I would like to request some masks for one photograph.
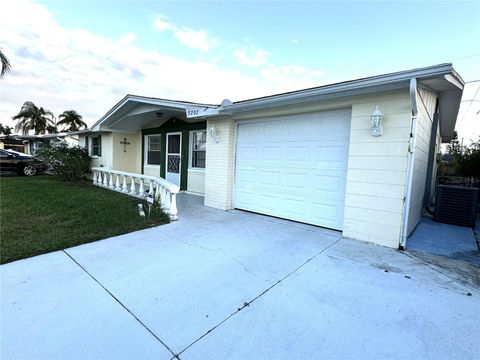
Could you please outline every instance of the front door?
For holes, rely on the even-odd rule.
[[[181,133],[167,133],[166,136],[166,180],[179,186],[180,186],[181,157]]]

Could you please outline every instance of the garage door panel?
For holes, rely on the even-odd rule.
[[[245,183],[249,183],[254,184],[256,180],[256,171],[254,170],[242,169],[242,170],[238,172],[238,179],[237,179],[239,184]]]
[[[280,176],[281,176],[280,172],[276,171],[260,171],[259,174],[259,180],[260,184],[265,185],[273,185],[277,186],[280,185]]]
[[[338,229],[342,229],[346,178],[350,116],[349,112],[329,112],[325,113],[292,116],[239,124],[237,135],[236,170],[234,199],[234,204],[237,208]]]
[[[343,169],[345,164],[344,165],[345,158],[348,154],[348,150],[343,146],[330,146],[318,145],[314,147],[312,159],[315,165],[322,166],[336,166]]]
[[[312,204],[312,218],[314,222],[318,223],[322,223],[329,227],[335,227],[342,215],[341,215],[337,206],[322,204]]]
[[[304,189],[309,187],[310,183],[310,175],[306,173],[290,172],[286,172],[284,178],[285,181],[283,185],[286,187],[295,189],[300,188]]]
[[[310,147],[307,145],[303,146],[293,145],[288,145],[286,149],[286,160],[290,161],[301,162],[308,162],[310,158]]]
[[[280,161],[282,156],[282,147],[280,146],[270,146],[266,145],[261,147],[261,160],[265,160]]]
[[[282,123],[275,122],[271,122],[269,123],[264,123],[263,132],[264,137],[266,140],[271,139],[276,139],[281,138],[283,128]]]
[[[341,197],[342,188],[345,186],[345,176],[319,175],[314,175],[313,190],[330,193],[334,194],[339,197]]]
[[[286,129],[289,137],[294,138],[302,138],[300,139],[308,138],[310,135],[310,122],[307,120],[298,120],[294,123],[291,121],[285,121],[283,122]]]

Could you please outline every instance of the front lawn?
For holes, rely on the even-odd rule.
[[[32,177],[0,177],[0,264],[74,246],[168,222],[168,216],[159,210],[152,213],[150,221],[138,214],[137,205],[142,200],[85,183],[78,185],[73,185],[63,182],[55,177],[45,175]]]

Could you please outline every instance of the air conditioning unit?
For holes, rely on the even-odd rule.
[[[479,189],[470,187],[453,186],[443,185],[438,185],[437,188],[436,204],[435,211],[434,220],[439,222],[463,226],[474,227],[479,195]]]

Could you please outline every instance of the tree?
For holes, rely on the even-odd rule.
[[[8,59],[4,53],[0,50],[0,62],[1,66],[0,73],[0,78],[2,78],[5,74],[11,70],[11,65]]]
[[[12,128],[9,126],[2,126],[4,125],[0,123],[0,134],[2,134],[8,136],[12,134]]]
[[[447,147],[447,149],[448,153],[453,155],[455,157],[453,158],[461,157],[463,150],[461,145],[458,139],[458,136],[457,131],[454,131],[454,133],[452,139]]]
[[[57,125],[61,125],[64,126],[64,131],[72,132],[75,131],[79,130],[83,127],[86,128],[89,126],[81,119],[83,119],[81,115],[79,114],[74,110],[67,110],[69,111],[64,111],[59,117],[60,121],[58,121]]]
[[[12,118],[13,120],[17,120],[18,122],[15,127],[15,131],[20,131],[24,134],[28,134],[29,130],[34,130],[35,135],[40,134],[46,134],[48,126],[54,125],[53,118],[54,117],[52,112],[41,107],[37,107],[33,102],[27,101],[23,105],[19,113]]]
[[[455,132],[451,142],[450,143],[447,148],[449,153],[453,155],[453,165],[455,172],[457,176],[480,178],[480,136],[476,142],[472,142],[470,145],[463,148],[459,142],[457,137],[457,133]]]
[[[50,134],[57,134],[58,132],[57,124],[48,124],[46,128],[46,132],[48,132]]]

